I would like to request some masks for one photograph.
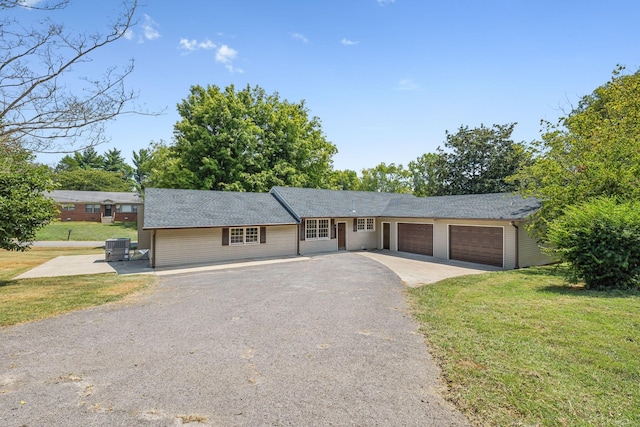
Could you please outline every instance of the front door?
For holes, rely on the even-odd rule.
[[[388,223],[383,223],[383,249],[390,249],[390,224]]]
[[[346,250],[346,223],[342,222],[338,223],[338,250]]]
[[[112,205],[108,204],[109,205],[105,205],[105,211],[104,216],[107,217],[111,217],[112,215]]]

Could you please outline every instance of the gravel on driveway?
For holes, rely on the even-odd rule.
[[[89,309],[38,322],[0,329],[0,426],[173,426],[180,425],[243,426],[468,426],[466,419],[440,397],[439,373],[403,300],[403,286],[396,275],[379,263],[356,254],[346,253],[314,257],[304,261],[160,277],[157,288],[132,300]]]

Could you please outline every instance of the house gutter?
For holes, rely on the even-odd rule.
[[[515,256],[516,260],[515,265],[515,269],[519,269],[520,268],[519,263],[519,228],[517,225],[516,221],[511,221],[510,223],[515,229],[515,246],[516,244],[515,251]]]

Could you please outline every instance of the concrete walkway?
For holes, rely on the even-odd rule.
[[[105,262],[103,253],[86,255],[60,256],[15,277],[15,279],[114,273],[122,275],[127,274],[155,274],[160,276],[246,267],[268,264],[310,260],[310,257],[301,256],[297,257],[250,260],[245,260],[202,265],[193,265],[181,267],[150,269],[148,260]],[[456,261],[438,260],[432,257],[403,253],[386,251],[364,251],[355,253],[361,256],[369,258],[385,266],[398,275],[404,284],[411,287],[415,287],[453,277],[501,270],[500,268]]]
[[[397,274],[405,285],[412,287],[418,287],[425,284],[434,283],[448,278],[466,275],[486,273],[492,271],[501,271],[501,268],[492,266],[449,260],[440,260],[429,256],[380,250],[371,252],[358,252],[358,254],[374,260],[384,265]]]

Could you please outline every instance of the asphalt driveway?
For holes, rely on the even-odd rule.
[[[400,278],[381,264],[356,254],[336,254],[294,262],[162,276],[155,291],[125,302],[90,309],[39,322],[0,329],[0,426],[100,426],[111,425],[172,426],[185,424],[223,426],[464,426],[467,421],[440,397],[439,374],[406,307]]]

